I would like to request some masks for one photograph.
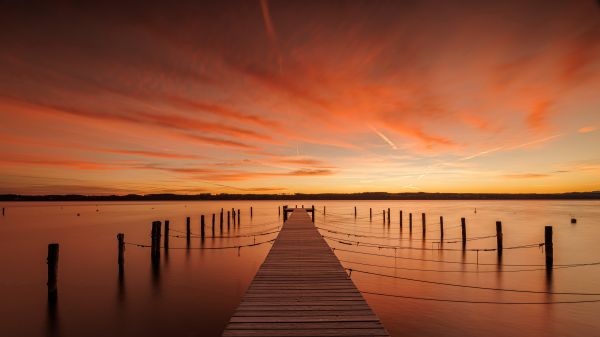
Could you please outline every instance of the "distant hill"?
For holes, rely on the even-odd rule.
[[[0,195],[0,201],[155,201],[178,200],[550,200],[569,199],[600,200],[600,190],[591,192],[574,192],[551,194],[523,193],[517,194],[489,193],[428,193],[422,192],[406,193],[369,192],[340,194],[336,193],[305,194],[301,193],[293,194],[202,194],[190,195],[168,194],[155,194],[139,195],[135,194],[121,195],[24,195],[8,194]]]

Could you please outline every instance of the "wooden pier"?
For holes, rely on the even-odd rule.
[[[390,336],[346,273],[339,261],[312,222],[305,209],[296,208],[285,223],[268,255],[256,275],[247,292],[223,333],[223,336]]]

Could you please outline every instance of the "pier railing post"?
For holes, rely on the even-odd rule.
[[[426,236],[426,217],[425,213],[422,213],[422,237],[425,238]]]
[[[466,247],[466,220],[463,216],[461,219],[461,225],[462,243],[462,248],[465,249]]]
[[[164,248],[167,249],[168,249],[169,243],[169,232],[170,222],[169,220],[165,220],[164,235]]]
[[[387,213],[387,222],[388,226],[390,225],[391,217],[391,212],[390,208],[388,208]]]
[[[47,282],[48,298],[51,301],[55,301],[57,298],[57,280],[58,270],[59,248],[59,243],[50,243],[48,246],[47,264],[48,266],[48,278]]]
[[[190,245],[191,235],[191,228],[190,217],[186,217],[186,241],[188,246]]]
[[[402,232],[403,222],[403,212],[401,209],[399,212],[399,226],[400,232]]]
[[[496,228],[497,248],[497,254],[499,258],[502,256],[503,246],[503,238],[502,225],[501,221],[496,221]]]
[[[119,233],[117,234],[118,248],[118,261],[119,271],[120,275],[123,271],[124,267],[124,252],[125,246],[124,239],[124,235],[123,233]]]
[[[553,267],[553,230],[552,226],[545,226],[545,240],[544,244],[545,252],[545,256],[546,268],[547,272],[551,272]]]

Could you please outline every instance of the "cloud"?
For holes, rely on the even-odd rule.
[[[530,179],[545,178],[550,176],[549,174],[537,173],[522,173],[518,174],[507,174],[503,175],[503,177],[513,179]]]
[[[598,130],[599,129],[595,126],[586,126],[578,129],[578,132],[581,133],[588,133],[593,132]]]

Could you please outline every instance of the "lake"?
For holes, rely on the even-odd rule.
[[[278,213],[278,206],[315,206],[317,210],[315,223],[345,267],[352,269],[351,278],[392,336],[592,336],[600,334],[599,303],[541,304],[551,302],[574,302],[600,299],[599,295],[548,294],[553,293],[600,293],[600,265],[572,265],[600,261],[600,201],[187,201],[165,202],[56,202],[4,203],[7,212],[0,219],[0,264],[3,270],[0,291],[0,336],[218,336],[224,328],[269,250],[283,219]],[[169,250],[161,252],[159,267],[152,267],[149,248],[136,246],[150,244],[151,222],[170,220]],[[51,307],[47,301],[47,248],[52,241],[60,244],[57,304]],[[544,269],[544,226],[553,225],[554,257],[555,267],[549,277]],[[126,242],[124,275],[120,279],[117,261],[117,233],[124,233]],[[241,210],[240,224],[219,226],[219,211]],[[496,249],[496,221],[502,221],[504,250],[500,261]],[[466,251],[462,251],[460,217],[465,218],[467,236]],[[186,217],[191,217],[192,238],[188,249],[185,237]],[[206,238],[200,240],[200,214],[206,217]],[[391,210],[390,225],[383,221],[382,210]],[[440,215],[444,218],[444,242],[440,243]],[[426,230],[423,236],[421,213],[426,213]],[[215,233],[213,238],[211,215],[216,215]],[[413,218],[412,235],[409,229],[409,212]],[[404,213],[400,230],[399,211]],[[526,290],[532,292],[517,292],[504,290]],[[238,246],[242,248],[211,249]]]

